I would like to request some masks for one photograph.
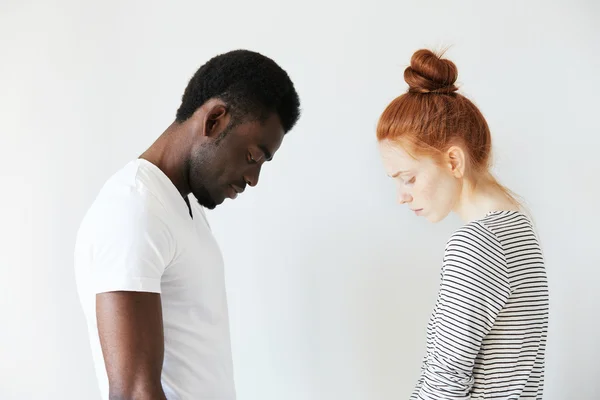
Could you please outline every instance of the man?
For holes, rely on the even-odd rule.
[[[247,187],[257,185],[262,165],[271,159],[280,146],[284,136],[299,119],[299,99],[289,75],[270,59],[255,52],[239,50],[217,56],[201,67],[191,79],[184,93],[175,121],[139,159],[131,162],[109,179],[83,220],[77,237],[75,260],[79,296],[87,319],[94,360],[103,399],[184,400],[231,400],[235,398],[228,317],[222,258],[201,206],[212,209],[228,198],[233,199]],[[187,199],[191,193],[200,205]]]

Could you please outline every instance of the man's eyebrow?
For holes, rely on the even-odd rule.
[[[266,161],[271,161],[273,158],[271,152],[263,145],[259,145],[260,150],[264,153]]]

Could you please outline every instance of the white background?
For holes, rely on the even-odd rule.
[[[533,2],[412,2],[361,0],[338,2],[234,1],[33,1],[0,0],[0,225],[0,398],[4,400],[99,400],[83,316],[76,297],[72,257],[74,237],[81,218],[107,177],[139,154],[172,122],[186,83],[199,66],[216,54],[238,48],[254,49],[273,58],[290,73],[301,96],[304,114],[271,164],[264,168],[260,185],[208,215],[225,254],[238,396],[240,400],[318,400],[407,399],[416,380],[424,350],[425,326],[435,299],[445,238],[460,224],[456,216],[434,226],[395,204],[395,186],[385,175],[377,155],[374,130],[378,117],[388,102],[405,90],[402,73],[415,49],[452,46],[446,55],[458,65],[463,93],[473,99],[488,119],[495,140],[496,170],[501,180],[524,197],[535,218],[545,250],[551,289],[551,316],[547,363],[545,399],[600,399],[600,357],[598,215],[600,52],[599,4],[593,1]]]

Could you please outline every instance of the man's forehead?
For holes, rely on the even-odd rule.
[[[258,122],[256,132],[257,139],[262,142],[266,145],[279,147],[283,139],[284,135],[284,131],[278,116],[275,113],[265,120],[260,122]]]
[[[246,146],[257,147],[264,152],[267,157],[265,158],[271,158],[274,153],[278,150],[283,140],[284,132],[278,117],[276,118],[271,118],[260,121],[258,120],[242,122],[237,128],[234,128],[242,141],[246,143]]]

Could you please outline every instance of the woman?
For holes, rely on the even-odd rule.
[[[414,212],[432,222],[441,221],[451,212],[457,213],[465,223],[447,242],[442,266],[441,283],[436,304],[427,329],[427,349],[420,378],[411,399],[538,399],[542,397],[548,313],[548,287],[542,252],[531,221],[520,209],[519,203],[508,189],[499,184],[490,172],[491,135],[484,117],[473,103],[456,91],[457,69],[452,62],[427,50],[418,50],[403,75],[409,86],[408,92],[393,100],[382,114],[377,129],[379,148],[387,173],[397,182],[399,203],[405,204]]]

